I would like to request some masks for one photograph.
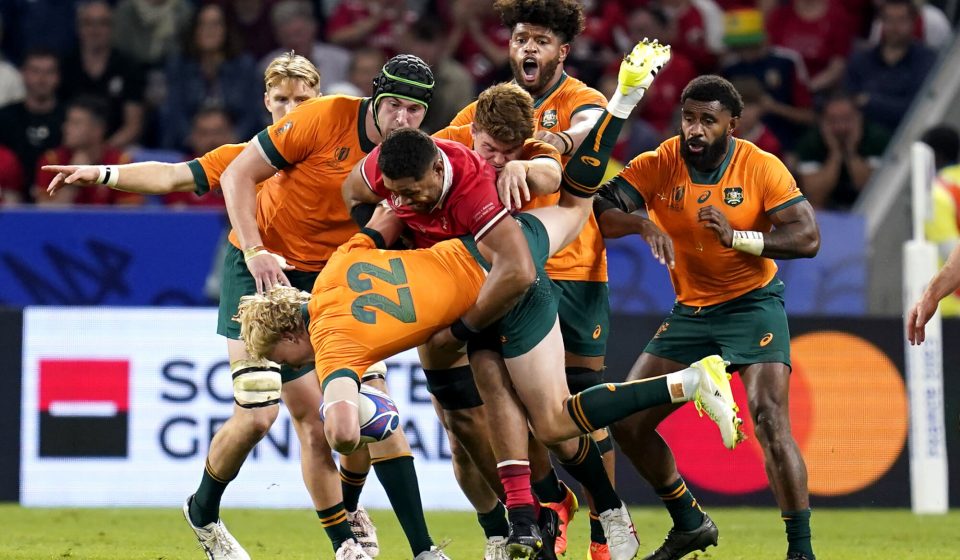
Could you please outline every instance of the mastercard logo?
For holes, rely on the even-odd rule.
[[[792,431],[806,463],[810,494],[825,496],[837,496],[859,491],[873,484],[888,472],[905,448],[908,428],[908,398],[902,374],[881,349],[860,337],[840,331],[816,331],[792,338],[792,364],[789,407]],[[723,448],[717,428],[712,422],[699,418],[693,406],[684,406],[663,422],[658,430],[671,446],[681,473],[694,487],[725,494],[748,493],[768,489],[762,450],[755,435],[753,422],[748,414],[746,393],[739,376],[735,375],[732,381],[734,397],[740,405],[748,440],[731,452]]]

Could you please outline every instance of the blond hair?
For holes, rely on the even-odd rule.
[[[283,53],[272,60],[264,72],[265,89],[268,90],[279,85],[285,80],[294,79],[302,80],[307,86],[319,93],[321,77],[317,68],[307,58],[290,51]]]
[[[489,135],[499,142],[509,145],[519,145],[534,135],[534,116],[533,99],[528,92],[515,83],[500,83],[487,88],[478,96],[474,120],[474,124],[478,130]]]
[[[256,359],[266,358],[272,351],[283,335],[289,333],[296,333],[306,328],[300,306],[309,301],[311,294],[289,286],[277,285],[265,294],[257,294],[241,296],[237,312],[232,319],[240,323],[240,336],[250,356]]]

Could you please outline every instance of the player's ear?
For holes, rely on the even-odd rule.
[[[263,97],[264,106],[268,112],[272,113],[272,110],[270,102],[269,93],[268,91],[265,91]]]
[[[570,43],[562,43],[559,49],[559,60],[561,63],[564,62],[569,53],[571,48]]]
[[[728,132],[728,136],[733,136],[735,130],[739,124],[740,117],[732,117],[729,124]]]

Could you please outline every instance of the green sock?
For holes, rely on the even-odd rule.
[[[788,543],[788,553],[798,552],[802,553],[812,560],[814,560],[815,556],[812,548],[810,523],[811,509],[797,511],[781,512],[781,516],[785,523]]]
[[[532,489],[536,497],[540,502],[547,503],[560,503],[566,496],[566,490],[562,487],[555,470],[551,468],[548,475],[541,480],[532,483]]]
[[[506,509],[502,502],[498,501],[494,509],[486,513],[477,513],[478,520],[484,532],[486,538],[497,537],[507,537],[509,532],[509,526],[506,517]]]
[[[590,433],[624,418],[636,412],[659,405],[672,403],[666,376],[654,378],[617,384],[605,384],[594,387],[570,397],[567,401],[567,410],[573,420],[584,433]]]
[[[347,520],[346,513],[342,502],[332,507],[322,510],[317,510],[316,512],[327,535],[331,541],[335,552],[338,550],[343,542],[349,539],[355,538]]]
[[[341,466],[340,471],[341,486],[342,490],[344,508],[349,512],[356,512],[359,502],[359,498],[367,477],[367,473],[356,473],[348,470]]]
[[[615,491],[606,473],[600,452],[596,444],[590,436],[585,435],[580,437],[578,450],[574,457],[561,463],[565,470],[579,482],[592,495],[597,511],[602,512],[621,507],[622,503]]]
[[[407,455],[374,462],[373,467],[379,480],[387,495],[392,507],[405,534],[415,557],[421,552],[429,550],[433,543],[428,531],[424,517],[416,472],[414,466],[414,460],[412,456]]]
[[[191,522],[196,526],[200,527],[215,522],[219,519],[219,512],[222,496],[227,486],[232,479],[223,480],[211,474],[209,462],[207,462],[200,484],[189,505],[189,514]]]
[[[602,525],[597,514],[593,512],[589,512],[590,526],[590,536],[591,542],[599,544],[606,544],[606,539]]]
[[[592,197],[601,185],[609,159],[621,130],[625,119],[616,117],[604,110],[600,118],[564,167],[562,185],[568,192],[581,197]]]
[[[677,530],[682,531],[691,531],[699,527],[703,520],[703,513],[694,497],[681,477],[672,484],[656,490],[657,494],[663,502],[669,513]]]

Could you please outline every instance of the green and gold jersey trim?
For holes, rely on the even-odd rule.
[[[559,80],[541,96],[534,100],[534,108],[536,109],[540,107],[566,80],[568,76],[566,72],[562,72]]]
[[[766,211],[767,216],[772,215],[784,209],[806,200],[805,196],[800,195]]]
[[[210,186],[205,171],[197,158],[188,162],[187,163],[188,167],[192,174],[195,186],[194,192],[199,196],[203,196],[210,191]]]
[[[274,144],[269,134],[269,129],[263,129],[255,138],[257,144],[271,165],[277,169],[281,170],[291,165],[280,153]]]

